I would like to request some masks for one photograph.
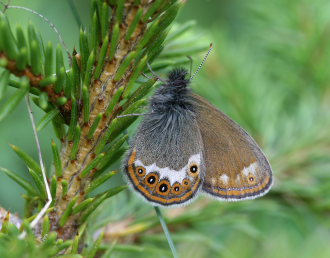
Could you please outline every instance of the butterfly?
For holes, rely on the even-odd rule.
[[[252,199],[266,194],[272,186],[272,172],[269,162],[260,148],[248,133],[235,122],[199,95],[193,93],[189,87],[191,80],[187,78],[189,72],[183,68],[175,68],[168,74],[168,78],[158,89],[151,98],[148,112],[144,117],[130,146],[125,162],[125,171],[129,182],[133,189],[149,202],[156,206],[174,206],[188,203],[201,193],[205,193],[220,200],[233,201]]]

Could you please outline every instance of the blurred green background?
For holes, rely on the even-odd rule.
[[[172,236],[181,257],[330,257],[330,115],[330,2],[325,0],[281,0],[273,1],[251,0],[189,0],[176,20],[179,25],[192,19],[197,22],[192,32],[194,41],[213,42],[214,50],[193,83],[193,89],[240,123],[259,143],[270,160],[275,175],[275,183],[269,194],[257,200],[233,203],[220,202],[201,197],[189,206],[163,210],[167,217]],[[127,190],[111,199],[93,215],[94,222],[90,229],[93,233],[100,227],[106,225],[106,240],[110,243],[117,239],[117,244],[113,257],[170,257],[171,253],[152,207]],[[15,144],[37,159],[37,152],[24,101],[13,114],[0,124],[0,166],[16,171],[27,178],[26,168],[7,144]],[[78,26],[68,2],[63,0],[53,1],[45,0],[17,1],[13,0],[12,4],[25,6],[40,12],[56,24],[70,50],[78,44]],[[0,205],[13,212],[23,212],[22,189],[4,175],[0,173]],[[55,34],[40,18],[21,10],[9,9],[8,14],[12,23],[25,24],[29,20],[36,24],[45,40],[50,40],[55,44],[59,43]],[[40,136],[47,167],[51,165],[50,138],[55,138],[50,125]],[[89,20],[89,0],[75,0],[74,5],[83,25]],[[120,174],[108,184],[116,185],[124,184]],[[202,56],[194,56],[194,68],[202,60]],[[37,120],[42,116],[42,112],[35,108]]]

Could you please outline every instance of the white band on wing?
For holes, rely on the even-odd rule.
[[[145,167],[146,171],[146,176],[147,174],[152,172],[156,172],[158,173],[160,177],[159,179],[167,178],[170,182],[171,186],[172,185],[176,182],[182,183],[183,179],[189,177],[188,172],[188,166],[189,168],[191,164],[196,164],[200,167],[202,155],[199,153],[191,156],[186,166],[179,170],[172,170],[168,167],[163,168],[159,168],[154,162],[153,164],[148,166],[144,165],[142,161],[141,160],[137,160],[135,161],[135,165],[136,167],[140,166]]]

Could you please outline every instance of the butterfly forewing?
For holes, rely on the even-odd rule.
[[[198,124],[202,137],[204,148],[204,153],[206,172],[203,184],[203,191],[220,199],[235,201],[235,200],[252,199],[264,194],[270,189],[272,182],[272,173],[270,165],[265,156],[254,140],[236,123],[201,97],[197,95],[193,95],[196,102],[196,111]]]

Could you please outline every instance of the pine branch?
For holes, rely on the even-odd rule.
[[[81,30],[80,37],[80,53],[75,55],[82,80],[81,89],[77,92],[82,92],[82,98],[79,102],[79,106],[76,112],[71,114],[71,119],[68,137],[63,145],[61,152],[61,162],[63,166],[63,174],[60,180],[67,182],[68,188],[63,198],[63,184],[57,183],[55,211],[51,214],[52,228],[58,231],[60,237],[64,239],[71,239],[76,233],[77,227],[81,213],[70,216],[65,224],[59,226],[58,219],[62,217],[73,199],[77,196],[76,205],[80,205],[86,198],[86,193],[89,186],[93,181],[100,168],[99,164],[109,164],[114,157],[113,153],[105,151],[104,147],[115,140],[137,117],[130,118],[116,119],[117,116],[126,112],[133,113],[141,107],[146,104],[145,100],[139,100],[135,97],[133,102],[129,99],[134,83],[141,72],[145,69],[147,61],[151,58],[150,54],[152,50],[155,39],[170,25],[179,9],[180,4],[175,1],[165,1],[164,9],[158,9],[153,2],[146,1],[136,4],[132,1],[120,1],[110,5],[111,13],[111,19],[107,21],[108,7],[106,3],[99,4],[95,2],[91,39],[88,38],[86,30]],[[153,17],[153,21],[146,19],[137,22],[135,17],[141,14]],[[166,37],[162,37],[162,42],[157,44],[162,44]],[[151,8],[157,8],[151,13]],[[90,131],[93,130],[92,138]],[[97,27],[102,29],[97,31]]]
[[[11,110],[16,106],[24,95],[28,93],[34,94],[33,102],[47,113],[37,125],[37,130],[41,130],[51,121],[56,134],[61,141],[61,147],[53,140],[51,144],[54,161],[54,175],[48,180],[53,201],[44,218],[34,230],[37,238],[48,236],[52,239],[58,239],[63,242],[56,245],[58,249],[71,247],[66,252],[77,252],[84,239],[82,235],[91,215],[106,200],[124,190],[127,186],[120,186],[109,189],[95,196],[90,195],[117,172],[106,170],[126,152],[125,144],[128,138],[125,130],[136,120],[138,116],[124,116],[128,114],[141,113],[141,109],[147,104],[146,96],[154,87],[156,79],[141,79],[140,75],[148,71],[147,63],[152,63],[164,50],[165,42],[170,27],[183,3],[176,0],[154,1],[143,0],[139,1],[134,0],[105,1],[93,0],[91,10],[91,28],[81,28],[79,35],[79,50],[74,50],[69,70],[65,68],[61,45],[54,50],[50,42],[44,46],[33,25],[29,23],[26,34],[21,27],[17,27],[15,38],[5,16],[0,16],[0,34],[8,37],[0,37],[0,65],[7,70],[0,76],[1,83],[20,89],[19,98],[15,96]],[[18,147],[13,146],[14,151],[25,163],[36,187],[12,171],[2,168],[3,172],[27,190],[26,201],[26,214],[31,222],[37,215],[33,211],[41,209],[45,203],[45,190],[40,173],[40,165]],[[181,52],[177,51],[170,59],[166,57],[154,65],[153,70],[190,62]],[[100,240],[85,254],[94,254],[99,247]],[[27,223],[23,228],[27,233],[27,238],[31,237],[32,231]],[[191,54],[207,49],[207,45],[196,48]],[[186,49],[181,44],[177,44],[182,49]]]

